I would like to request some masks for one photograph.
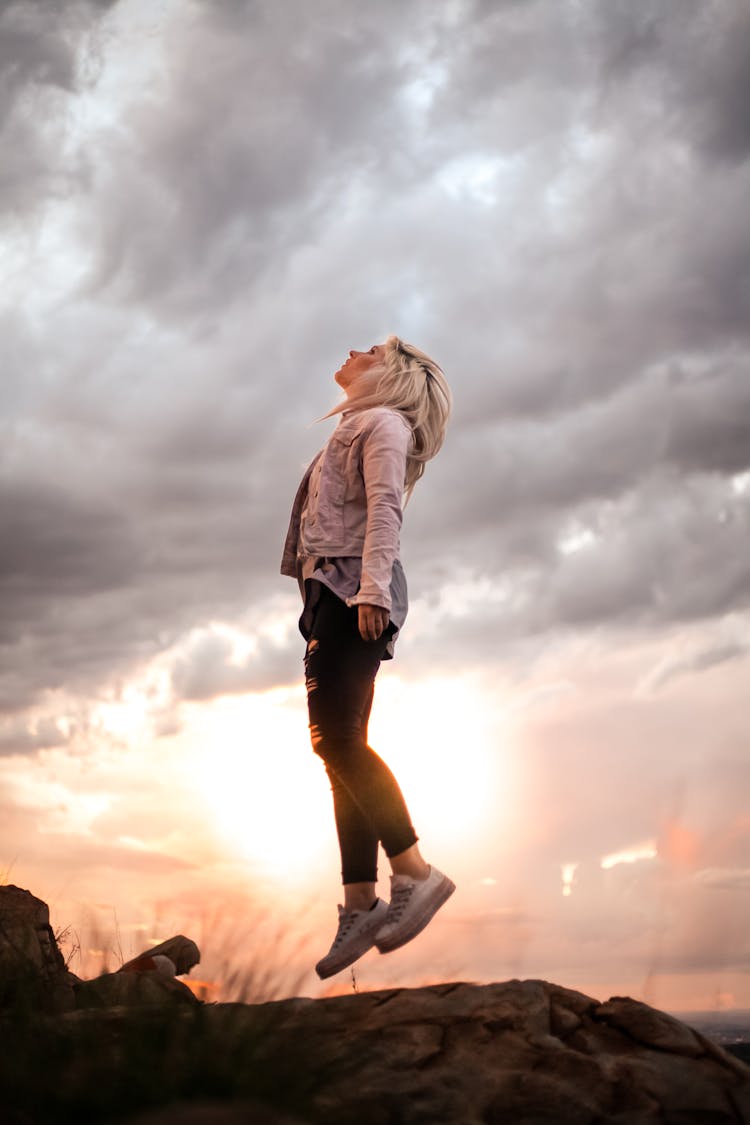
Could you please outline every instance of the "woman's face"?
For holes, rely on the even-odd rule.
[[[349,357],[334,375],[334,379],[342,388],[347,396],[367,394],[374,389],[380,377],[380,366],[384,360],[385,350],[385,344],[378,344],[363,352],[353,350],[349,351]]]

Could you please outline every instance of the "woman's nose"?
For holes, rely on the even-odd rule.
[[[355,350],[351,349],[350,348],[349,354],[350,358],[354,358],[356,354],[357,354]]]

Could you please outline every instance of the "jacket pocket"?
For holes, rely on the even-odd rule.
[[[351,423],[339,426],[334,432],[329,440],[325,465],[323,471],[326,478],[326,496],[333,504],[340,505],[349,500],[358,492],[357,479],[359,475],[357,463],[358,456],[356,444],[362,432],[362,424],[358,419],[356,424]]]

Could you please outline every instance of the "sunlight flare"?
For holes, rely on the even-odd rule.
[[[602,869],[608,870],[621,864],[632,864],[639,861],[655,859],[658,853],[655,841],[647,841],[608,855],[601,859],[600,865]]]
[[[186,777],[207,807],[218,836],[226,847],[274,878],[294,880],[323,861],[338,863],[330,791],[323,765],[310,748],[304,690],[298,689],[223,698],[187,708],[181,742],[187,750]],[[469,845],[486,817],[500,818],[503,787],[498,784],[499,758],[491,753],[490,735],[479,689],[468,682],[437,679],[411,684],[389,674],[378,684],[369,735],[370,743],[392,768],[404,792],[418,832],[430,843],[443,847]]]

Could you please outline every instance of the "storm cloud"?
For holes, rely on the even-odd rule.
[[[327,430],[308,426],[335,401],[328,380],[344,350],[396,330],[439,356],[453,382],[457,407],[449,442],[415,499],[403,540],[415,591],[427,597],[459,571],[518,592],[491,609],[507,636],[637,620],[654,626],[744,610],[750,590],[746,470],[750,459],[748,155],[746,92],[750,18],[739,2],[634,4],[379,4],[362,11],[332,0],[310,14],[261,2],[168,6],[151,16],[137,6],[69,3],[53,28],[45,3],[6,5],[0,23],[5,117],[1,224],[10,249],[4,293],[3,649],[8,673],[2,705],[13,710],[62,685],[91,692],[192,628],[238,617],[280,593],[276,559],[296,476]],[[481,644],[484,611],[462,625]]]

